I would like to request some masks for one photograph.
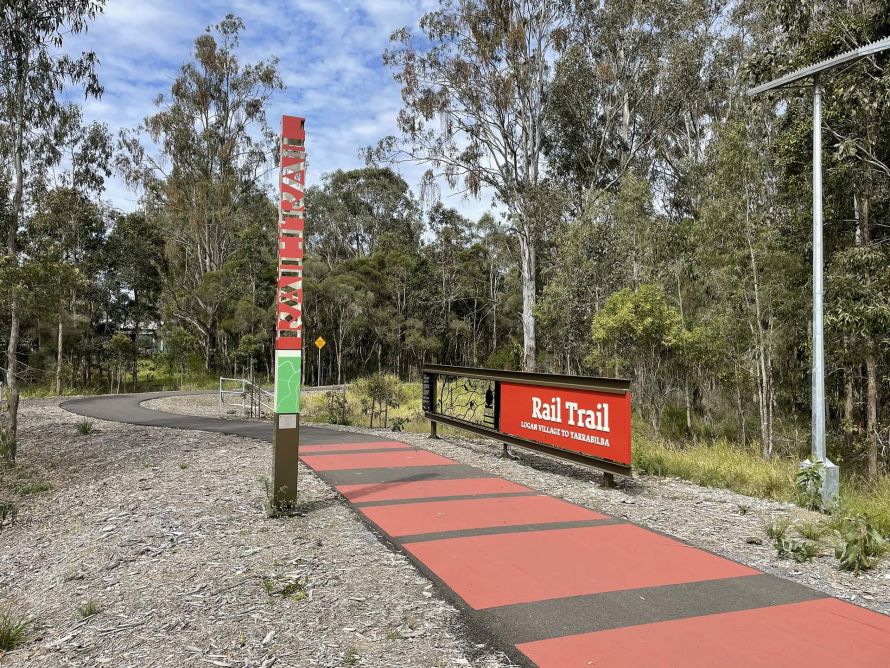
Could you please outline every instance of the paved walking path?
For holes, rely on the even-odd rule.
[[[301,429],[301,461],[342,494],[354,510],[415,562],[492,642],[526,665],[554,668],[598,666],[784,666],[890,666],[890,618],[704,551],[662,534],[553,497],[405,443],[327,429],[306,427]],[[220,432],[271,440],[271,424],[184,416],[145,409],[139,402],[165,394],[86,398],[65,402],[62,407],[79,414],[119,422]]]

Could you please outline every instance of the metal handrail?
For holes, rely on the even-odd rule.
[[[271,415],[274,411],[274,394],[266,390],[257,384],[243,378],[219,377],[219,411],[222,415],[224,406],[228,405],[242,409],[249,418],[262,418],[264,412]],[[226,404],[226,395],[236,395],[241,399],[240,403]],[[225,389],[225,383],[238,383],[237,389]]]

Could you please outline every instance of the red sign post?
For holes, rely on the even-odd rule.
[[[280,505],[294,502],[297,492],[300,398],[302,374],[302,332],[303,276],[305,212],[304,199],[306,168],[305,122],[302,117],[283,116],[280,145],[278,252],[278,274],[276,295],[274,417],[272,488],[273,504]]]

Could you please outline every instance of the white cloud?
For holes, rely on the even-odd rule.
[[[272,4],[247,0],[155,0],[146,3],[133,0],[109,0],[105,13],[95,21],[87,34],[71,37],[66,44],[68,51],[95,50],[100,60],[99,74],[106,91],[102,98],[85,102],[86,119],[107,122],[114,134],[120,129],[134,127],[154,111],[153,100],[160,93],[166,94],[181,65],[189,59],[194,39],[210,24],[218,23],[230,12],[241,16],[245,23],[238,57],[245,63],[278,56],[287,89],[273,98],[268,109],[269,124],[276,129],[281,113],[307,117],[307,145],[310,159],[309,184],[318,183],[325,172],[360,167],[359,149],[395,132],[395,119],[401,104],[398,85],[380,59],[392,31],[405,25],[416,26],[419,17],[436,6],[437,0],[291,0]],[[488,209],[489,202],[453,197],[444,182],[441,187],[444,202],[475,218]],[[109,185],[106,197],[122,210],[133,210],[139,198],[117,181]],[[399,169],[416,193],[423,168],[407,164]]]

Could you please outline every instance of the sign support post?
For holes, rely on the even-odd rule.
[[[282,122],[280,154],[278,249],[278,274],[276,292],[275,385],[275,411],[273,435],[273,455],[271,500],[274,508],[293,503],[297,495],[302,339],[302,290],[304,250],[303,241],[305,208],[304,200],[306,160],[304,118],[283,115]]]
[[[321,387],[322,371],[322,365],[321,352],[326,343],[325,339],[320,335],[315,341],[315,345],[318,351],[318,360],[317,383],[317,387]]]

